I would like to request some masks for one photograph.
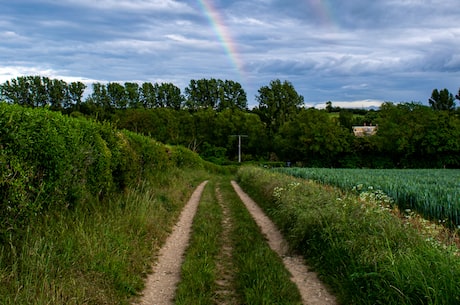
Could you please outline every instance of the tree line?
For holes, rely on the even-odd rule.
[[[238,135],[246,135],[242,140],[243,161],[276,161],[307,166],[334,167],[443,167],[460,168],[460,111],[455,106],[455,99],[460,99],[460,93],[454,97],[447,89],[435,90],[428,100],[430,107],[417,103],[385,103],[377,110],[335,108],[330,101],[325,109],[304,108],[304,99],[289,81],[274,80],[259,89],[256,98],[258,105],[252,109],[248,109],[246,93],[240,84],[231,80],[209,79],[192,80],[183,92],[172,83],[93,83],[90,94],[83,98],[87,86],[80,82],[67,82],[38,76],[24,76],[0,84],[0,98],[9,103],[19,104],[26,107],[45,107],[74,116],[83,116],[103,121],[111,121],[119,127],[147,135],[167,144],[185,146],[199,153],[203,158],[218,163],[223,163],[236,160],[238,155]],[[352,127],[357,125],[371,125],[378,126],[376,135],[368,137],[355,137]]]

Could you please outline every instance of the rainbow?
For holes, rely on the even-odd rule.
[[[237,45],[232,38],[224,22],[222,17],[213,5],[211,0],[198,0],[201,8],[207,17],[210,23],[219,39],[222,44],[224,49],[232,64],[240,75],[241,80],[243,80],[244,71],[242,62],[240,58],[239,53],[237,49]]]
[[[337,28],[338,26],[337,21],[336,23],[336,18],[334,18],[333,8],[332,7],[329,0],[306,0],[307,4],[313,11],[316,17],[320,22],[322,26],[327,26],[333,28]]]

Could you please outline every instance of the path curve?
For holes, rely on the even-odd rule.
[[[146,305],[172,305],[177,285],[180,280],[181,267],[183,260],[183,255],[189,243],[190,236],[193,219],[196,213],[203,190],[208,181],[204,181],[196,188],[192,195],[180,214],[179,220],[174,227],[173,231],[168,237],[163,247],[160,249],[157,262],[153,267],[153,273],[148,276],[146,283],[146,287],[140,300],[139,304]]]
[[[235,181],[232,181],[232,186],[266,237],[269,245],[282,259],[285,266],[291,274],[291,279],[297,286],[301,295],[303,304],[314,305],[328,305],[337,304],[335,297],[329,293],[327,289],[314,272],[310,271],[308,267],[304,264],[304,260],[301,256],[293,255],[289,253],[287,244],[280,232],[269,218],[265,214],[262,210],[241,188]]]

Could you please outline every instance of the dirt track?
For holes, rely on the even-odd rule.
[[[179,219],[172,232],[159,252],[158,261],[153,267],[153,271],[146,281],[146,288],[140,301],[140,304],[148,305],[172,305],[176,287],[180,279],[180,270],[184,253],[189,241],[193,219],[198,207],[202,192],[207,182],[206,181],[199,185],[184,208]],[[286,267],[292,275],[292,281],[298,286],[302,299],[303,304],[321,305],[332,304],[336,304],[335,297],[330,294],[319,280],[314,272],[309,271],[309,269],[304,263],[302,257],[290,255],[287,250],[287,245],[282,236],[271,221],[248,195],[243,192],[236,182],[232,181],[233,187],[259,226],[266,237],[270,246],[282,259]]]
[[[163,247],[160,249],[157,263],[153,267],[153,273],[147,278],[146,285],[140,304],[147,305],[166,305],[173,304],[173,300],[177,284],[180,280],[180,272],[183,255],[188,244],[194,216],[198,207],[202,192],[207,182],[207,180],[198,186],[181,213],[178,223],[174,227],[173,231],[167,239]]]

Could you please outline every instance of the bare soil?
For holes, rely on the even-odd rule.
[[[206,181],[199,185],[184,208],[179,219],[172,232],[159,252],[158,258],[152,272],[147,279],[146,286],[139,304],[172,305],[176,287],[180,279],[180,271],[184,253],[190,238],[192,224]],[[316,305],[337,304],[335,297],[329,293],[323,283],[319,281],[317,275],[306,266],[302,257],[290,254],[286,242],[279,231],[271,221],[248,195],[242,191],[236,182],[232,181],[233,187],[265,235],[270,246],[282,259],[286,267],[292,275],[292,280],[297,286],[302,297],[303,304]],[[234,304],[236,298],[231,284],[232,276],[232,270],[223,271],[226,267],[231,269],[231,265],[218,265],[219,273],[224,275],[218,281],[219,290],[217,292],[218,298],[225,304]],[[217,198],[223,209],[223,230],[228,232],[231,228],[231,220],[228,215],[229,213],[217,188],[216,190]],[[224,244],[222,251],[222,258],[231,255],[231,246]],[[229,262],[228,258],[222,261]]]
[[[183,257],[186,248],[189,242],[192,223],[198,207],[202,192],[207,182],[207,180],[198,186],[185,206],[172,232],[159,252],[158,258],[156,263],[153,267],[153,272],[147,277],[146,286],[139,304],[148,305],[172,305],[176,287],[180,279],[180,274]]]

